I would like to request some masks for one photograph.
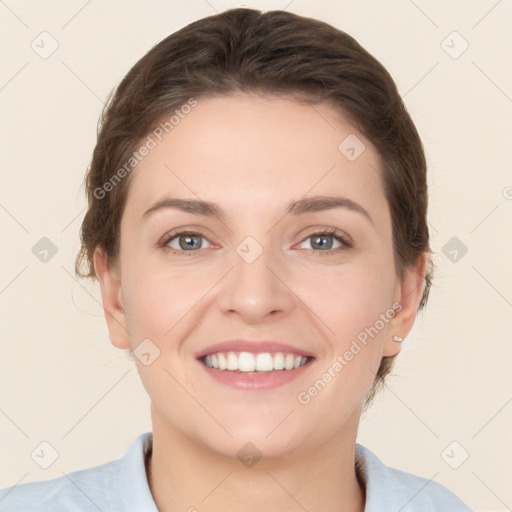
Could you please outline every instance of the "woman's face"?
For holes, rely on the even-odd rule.
[[[362,402],[370,387],[383,355],[395,355],[401,345],[390,338],[394,334],[404,337],[411,329],[421,288],[419,278],[412,279],[409,289],[396,276],[393,257],[391,217],[380,179],[378,154],[370,142],[326,105],[309,106],[283,97],[234,96],[202,99],[163,137],[149,134],[156,144],[134,170],[121,225],[119,272],[102,271],[100,253],[95,256],[105,304],[112,342],[118,347],[134,349],[140,377],[152,401],[153,421],[167,429],[179,431],[206,448],[232,457],[249,441],[266,457],[307,452],[334,437],[355,436]],[[238,363],[246,371],[210,368],[205,364],[225,364],[234,369]],[[256,364],[260,368],[287,367],[257,374],[249,370]],[[193,202],[188,210],[170,202],[176,199]],[[213,347],[224,340],[234,344]],[[286,370],[298,362],[306,365]],[[337,198],[338,206],[328,203]]]

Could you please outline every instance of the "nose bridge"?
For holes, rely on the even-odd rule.
[[[269,247],[265,247],[252,236],[248,236],[235,247],[234,266],[222,294],[221,305],[224,312],[237,312],[248,321],[255,322],[262,319],[271,313],[283,312],[290,309],[293,303],[292,292],[283,284],[279,269],[279,258],[274,254]]]

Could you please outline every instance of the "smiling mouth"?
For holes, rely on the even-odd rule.
[[[220,352],[209,354],[199,360],[208,367],[214,369],[234,372],[245,373],[263,374],[275,371],[288,371],[296,369],[306,365],[314,358],[297,354],[280,352],[274,353],[267,352],[257,353],[228,351],[230,352]]]

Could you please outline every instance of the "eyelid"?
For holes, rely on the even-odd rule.
[[[168,249],[177,253],[181,252],[182,253],[197,253],[201,251],[200,249],[193,251],[185,251],[171,247],[168,244],[173,240],[182,236],[190,235],[193,236],[197,236],[205,239],[212,245],[217,245],[211,241],[209,235],[205,234],[205,233],[198,229],[189,229],[177,228],[179,229],[170,231],[160,238],[156,245],[161,248]]]
[[[200,236],[205,238],[209,241],[213,243],[211,238],[215,238],[201,229],[203,228],[189,227],[178,227],[167,232],[162,236],[160,238],[157,243],[158,246],[164,246],[171,240],[181,235],[195,235]]]
[[[330,236],[338,240],[342,245],[341,247],[324,251],[315,251],[311,249],[306,249],[316,253],[325,254],[329,254],[335,252],[352,248],[354,246],[354,242],[350,236],[336,228],[330,227],[318,227],[316,228],[312,228],[312,231],[308,231],[302,238],[298,245],[302,244],[306,240],[311,237],[315,235],[325,235]]]
[[[341,245],[337,248],[325,250],[304,249],[318,255],[327,255],[344,251],[351,249],[354,245],[352,238],[350,236],[336,228],[326,226],[313,228],[303,235],[299,243],[294,246],[300,245],[310,238],[315,235],[326,235],[332,237],[337,240]],[[173,248],[168,245],[172,240],[179,237],[188,235],[201,237],[207,239],[208,243],[216,245],[200,228],[177,228],[166,233],[158,242],[157,246],[174,254],[179,256],[196,254],[202,252],[202,249],[209,249],[210,247],[187,251]]]

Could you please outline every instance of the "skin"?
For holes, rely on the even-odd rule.
[[[402,280],[397,277],[393,258],[391,217],[378,172],[379,156],[372,144],[326,103],[311,107],[288,97],[237,95],[199,99],[198,104],[134,169],[120,228],[121,243],[118,263],[112,266],[100,246],[94,254],[94,266],[99,279],[112,344],[121,349],[134,349],[148,337],[161,353],[149,366],[135,358],[142,382],[150,397],[153,432],[153,453],[147,468],[149,486],[160,511],[257,511],[263,504],[270,510],[363,512],[365,500],[364,486],[359,485],[354,467],[356,436],[363,399],[370,387],[382,357],[398,354],[401,346],[391,335],[406,336],[412,328],[423,289],[425,258],[423,254]],[[239,391],[213,380],[193,356],[197,351],[219,341],[236,338],[280,340],[313,353],[316,359],[300,377],[272,391]],[[359,333],[371,325],[396,302],[400,303],[403,309],[307,404],[298,403],[297,394],[309,388],[348,348]],[[343,196],[363,206],[373,221],[346,207],[297,215],[285,214],[287,204],[306,195]],[[216,202],[227,214],[223,220],[164,207],[142,219],[144,213],[158,201],[167,196]],[[157,245],[172,230],[201,231],[200,247],[179,256]],[[311,230],[334,227],[354,244],[328,255],[314,243]],[[356,134],[367,148],[355,161],[349,161],[337,148],[349,134]],[[249,265],[235,249],[249,235],[264,249],[261,255]],[[236,453],[248,442],[252,442],[263,456],[252,468],[241,463]],[[326,241],[336,250],[341,243],[328,236]],[[179,250],[180,237],[168,243]]]

